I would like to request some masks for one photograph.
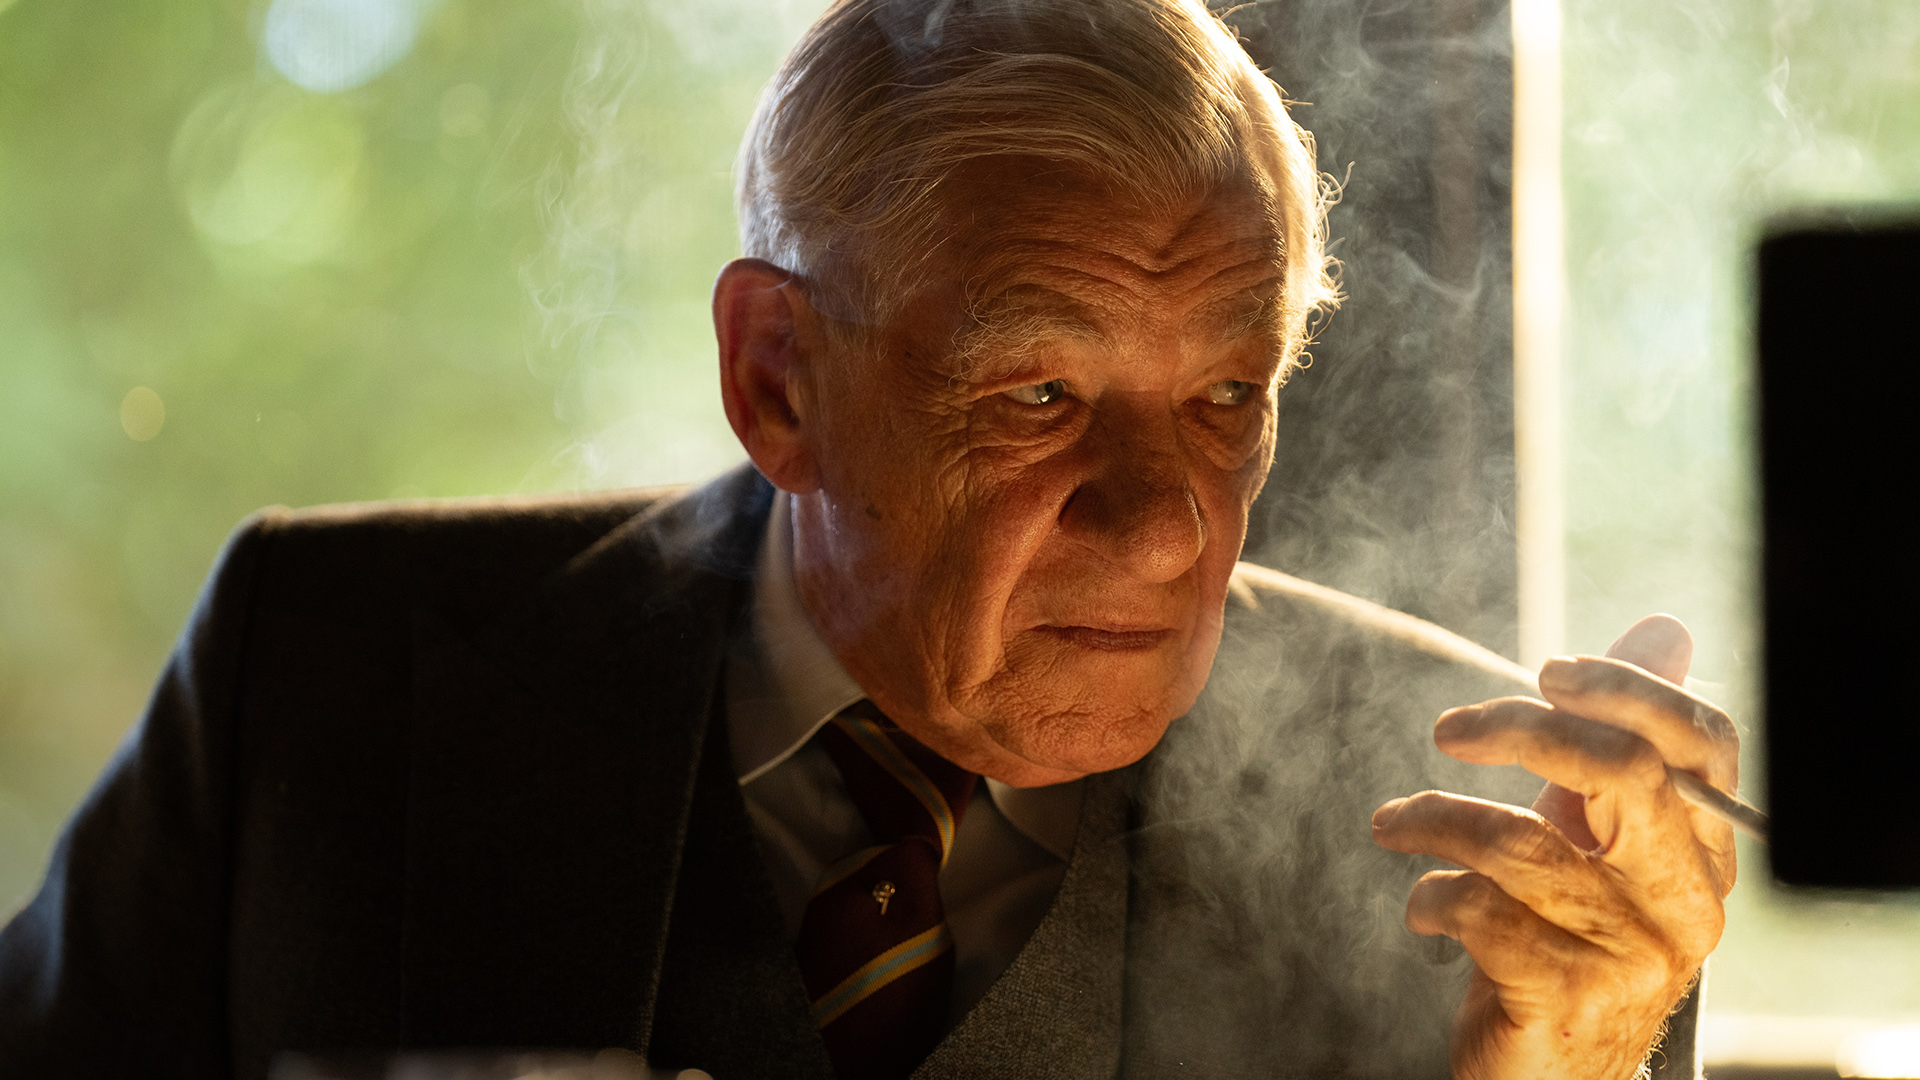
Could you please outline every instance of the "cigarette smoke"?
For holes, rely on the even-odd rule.
[[[1313,347],[1314,362],[1283,390],[1278,455],[1248,538],[1248,559],[1424,617],[1506,654],[1515,649],[1510,254],[1511,39],[1506,5],[1473,0],[1388,4],[1293,0],[1236,7],[1225,16],[1318,140],[1319,167],[1343,179],[1344,195],[1330,223],[1349,298]],[[1433,786],[1526,804],[1540,783],[1517,770],[1471,769],[1446,760],[1432,746],[1429,722],[1442,709],[1514,689],[1460,678],[1381,642],[1329,629],[1307,616],[1266,612],[1228,634],[1201,708],[1173,729],[1144,780],[1143,864],[1167,867],[1136,900],[1166,908],[1138,948],[1167,974],[1130,1018],[1154,1045],[1203,1075],[1445,1076],[1449,1018],[1469,965],[1452,943],[1415,938],[1402,925],[1412,880],[1435,865],[1380,851],[1370,843],[1369,814],[1385,800]]]
[[[579,0],[580,34],[562,102],[572,152],[550,164],[536,192],[546,226],[546,244],[521,267],[521,278],[539,313],[538,331],[526,350],[533,374],[553,389],[556,416],[578,436],[527,482],[529,487],[597,488],[687,480],[713,475],[743,456],[721,413],[706,306],[712,275],[737,249],[728,170],[755,93],[777,66],[782,53],[825,8],[827,0],[706,0],[693,4],[661,0]]]
[[[1512,503],[1510,176],[1511,45],[1507,7],[1487,0],[1433,0],[1429,3],[1348,3],[1337,0],[1292,0],[1241,6],[1228,15],[1255,58],[1297,103],[1294,115],[1316,136],[1321,168],[1343,178],[1344,194],[1330,224],[1349,299],[1312,350],[1316,362],[1283,391],[1279,450],[1248,544],[1248,558],[1422,617],[1511,656],[1516,645]]]

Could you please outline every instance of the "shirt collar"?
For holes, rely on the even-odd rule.
[[[776,491],[757,565],[752,605],[753,633],[779,707],[764,711],[757,730],[741,733],[746,739],[735,762],[743,770],[738,782],[747,785],[791,757],[833,716],[866,696],[815,630],[800,601],[793,570],[790,494]]]
[[[752,612],[754,640],[777,705],[759,712],[756,722],[735,733],[738,781],[743,787],[772,771],[796,753],[833,716],[866,696],[817,632],[801,604],[793,569],[792,495],[776,492],[756,567]],[[986,778],[985,787],[998,810],[1020,832],[1063,861],[1070,858],[1077,827],[1082,785],[1078,782],[1023,790]]]

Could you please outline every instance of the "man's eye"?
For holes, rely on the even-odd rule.
[[[1213,404],[1227,406],[1242,404],[1252,396],[1257,388],[1256,384],[1244,381],[1226,380],[1209,385],[1206,390],[1207,399]]]
[[[1032,406],[1049,404],[1061,398],[1066,393],[1066,384],[1064,380],[1052,380],[1045,382],[1026,386],[1005,392],[1006,396],[1019,403]]]

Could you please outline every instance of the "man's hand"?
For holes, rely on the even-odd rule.
[[[1410,930],[1457,938],[1477,964],[1453,1032],[1453,1067],[1456,1078],[1631,1078],[1722,931],[1724,898],[1736,879],[1735,843],[1730,827],[1684,801],[1667,778],[1667,765],[1693,773],[1729,793],[1738,785],[1738,739],[1725,712],[1679,688],[1691,661],[1692,638],[1676,619],[1656,614],[1637,623],[1602,657],[1549,660],[1538,677],[1544,701],[1509,697],[1449,711],[1436,722],[1435,741],[1449,755],[1470,763],[1520,765],[1549,781],[1531,810],[1433,791],[1386,803],[1372,818],[1376,842],[1392,850],[1433,855],[1467,869],[1428,873],[1414,886],[1405,916]]]

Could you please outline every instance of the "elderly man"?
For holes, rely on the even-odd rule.
[[[1737,748],[1724,715],[1680,691],[1691,643],[1672,619],[1643,620],[1604,658],[1555,660],[1527,687],[1496,657],[1419,621],[1235,560],[1274,447],[1275,404],[1314,310],[1332,305],[1312,152],[1274,91],[1218,22],[1193,0],[844,0],[808,32],[766,94],[741,154],[742,258],[721,271],[713,300],[725,409],[753,464],[698,491],[262,514],[232,541],[143,723],[66,831],[42,892],[0,937],[0,1075],[263,1076],[278,1052],[478,1046],[629,1047],[660,1067],[700,1066],[719,1076],[1437,1075],[1628,1078],[1641,1066],[1716,940],[1734,869],[1729,832],[1675,797],[1668,764],[1731,788]],[[1534,811],[1419,787],[1511,793],[1514,763],[1550,781]],[[1463,867],[1429,872],[1384,847]]]

